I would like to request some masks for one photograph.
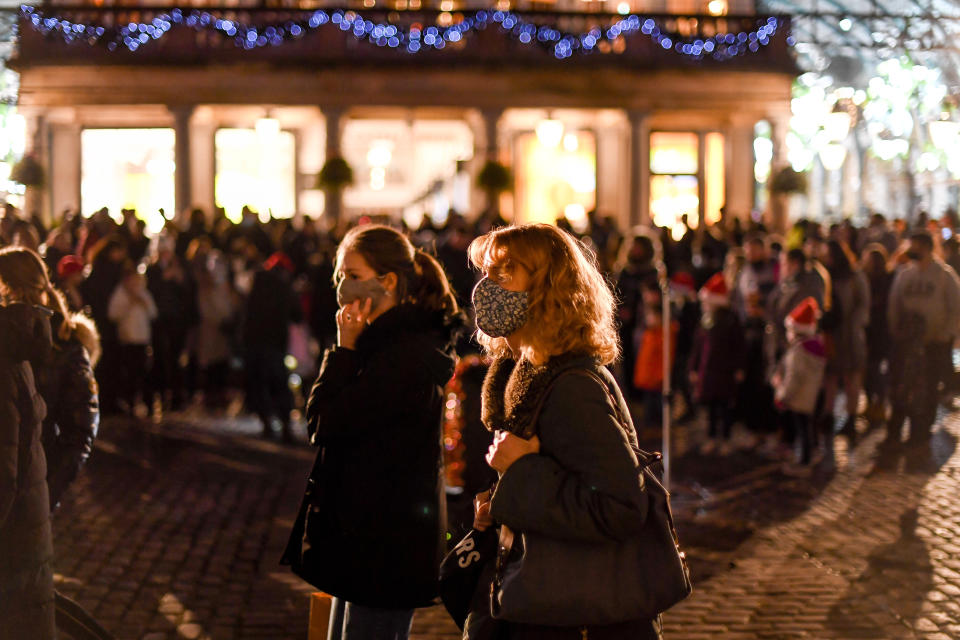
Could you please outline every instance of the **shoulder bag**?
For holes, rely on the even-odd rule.
[[[494,618],[517,623],[558,626],[599,625],[654,618],[688,596],[692,589],[685,557],[681,551],[673,520],[668,493],[650,468],[662,456],[633,447],[638,460],[637,475],[650,499],[645,527],[631,540],[594,543],[554,539],[544,535],[512,531],[502,525],[494,580],[491,587],[491,612]],[[629,420],[623,416],[620,404],[601,375],[589,369],[571,369],[565,373],[587,376],[602,386],[615,410],[621,426],[628,431]],[[536,427],[540,411],[556,380],[540,399],[531,426]]]

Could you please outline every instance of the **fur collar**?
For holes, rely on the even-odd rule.
[[[575,353],[552,357],[545,365],[536,366],[525,360],[500,359],[493,362],[484,380],[482,402],[482,422],[489,431],[503,430],[527,438],[536,433],[536,425],[532,424],[535,412],[541,398],[560,373],[573,368],[595,368],[598,362],[593,357]]]

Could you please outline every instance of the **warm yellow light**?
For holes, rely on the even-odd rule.
[[[440,9],[445,12],[449,12],[454,10],[454,4],[453,0],[443,0],[440,4]]]
[[[568,133],[563,136],[563,146],[566,151],[575,152],[578,148],[579,142],[576,133]]]
[[[651,157],[651,172],[662,174],[686,174],[695,175],[698,170],[698,135],[693,133],[656,132],[650,135]]]
[[[705,220],[708,225],[714,224],[720,220],[720,208],[725,204],[725,147],[723,134],[714,132],[706,134],[705,141],[705,191],[704,214]]]
[[[629,2],[620,2],[617,6],[617,12],[622,15],[626,15],[630,13],[631,7]]]
[[[820,149],[819,154],[822,164],[827,171],[832,171],[839,170],[843,165],[846,155],[846,150],[844,146],[838,143],[833,142],[825,145]]]
[[[561,146],[551,148],[542,144],[535,134],[526,134],[519,139],[518,155],[516,201],[518,206],[514,222],[543,222],[552,223],[561,217],[566,217],[576,227],[579,211],[585,212],[594,208],[596,203],[596,160],[592,133],[582,132],[573,134],[578,137],[577,151],[569,151]]]
[[[728,4],[726,0],[711,0],[707,5],[708,14],[709,13],[714,16],[726,15],[728,9]]]
[[[698,181],[696,177],[682,175],[676,176],[656,175],[651,177],[651,198],[650,207],[651,215],[656,226],[669,228],[673,238],[679,240],[685,232],[685,228],[682,222],[682,216],[687,215],[691,226],[696,226],[699,208]]]
[[[539,121],[536,127],[536,134],[538,139],[543,146],[550,148],[556,148],[560,143],[563,137],[564,128],[563,123],[559,120],[549,118]]]
[[[938,120],[930,123],[929,128],[932,141],[936,147],[942,150],[952,149],[955,145],[959,143],[958,138],[960,135],[960,123],[948,120]]]
[[[385,167],[389,165],[392,159],[392,143],[387,140],[378,140],[373,142],[366,156],[367,163],[372,167]]]
[[[280,131],[280,124],[277,119],[269,117],[265,117],[257,120],[255,124],[255,130],[258,136],[265,138],[274,137],[278,135]]]
[[[829,140],[835,142],[839,142],[845,139],[849,133],[851,125],[851,119],[847,111],[834,111],[830,113],[825,117],[823,126],[824,132]]]
[[[385,189],[386,170],[382,167],[373,167],[370,171],[370,183],[371,189],[377,191]]]

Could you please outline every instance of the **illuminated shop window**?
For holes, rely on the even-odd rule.
[[[164,216],[174,216],[175,170],[174,155],[175,133],[169,128],[149,129],[85,129],[81,136],[81,211],[86,217],[105,206],[116,219],[123,208],[134,208],[139,217],[147,222],[148,232],[155,233],[161,229],[165,221]]]
[[[655,226],[671,228],[675,237],[682,236],[683,228],[681,220],[684,215],[688,216],[691,226],[697,226],[700,206],[698,173],[699,167],[699,136],[695,133],[656,132],[650,135],[651,170],[650,211]]]
[[[473,134],[467,123],[458,120],[351,119],[345,125],[342,140],[342,154],[354,171],[354,184],[344,191],[344,204],[354,214],[401,216],[410,227],[418,227],[426,215],[437,224],[444,223],[451,208],[463,214],[469,211],[470,179],[464,165],[473,155]]]
[[[703,216],[709,225],[720,220],[720,211],[725,201],[725,140],[722,134],[713,132],[702,134],[690,132],[657,132],[650,135],[650,213],[656,226],[671,228],[674,237],[681,238],[684,231],[682,218],[687,215],[689,226],[696,228]],[[701,147],[704,158],[701,166]],[[701,191],[701,179],[704,183]]]
[[[726,198],[725,187],[725,142],[723,134],[712,132],[705,135],[705,192],[704,213],[707,224],[711,225],[719,222],[721,215],[720,209],[724,206]]]
[[[228,217],[235,222],[239,221],[243,207],[247,206],[258,213],[261,219],[292,217],[296,210],[295,153],[295,139],[292,133],[280,130],[278,122],[270,117],[259,120],[255,129],[218,129],[215,135],[216,158],[215,197],[217,205],[224,208]]]
[[[587,213],[596,207],[596,143],[593,133],[584,131],[565,131],[553,126],[554,120],[544,120],[535,132],[519,136],[517,149],[518,157],[516,180],[518,209],[515,222],[542,222],[553,223],[564,217],[576,228],[585,228],[587,223]]]
[[[772,130],[768,121],[759,121],[754,128],[754,138],[753,147],[754,153],[755,207],[761,210],[765,208],[768,194],[767,187],[771,172],[773,155]]]

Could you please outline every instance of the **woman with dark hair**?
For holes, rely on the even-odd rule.
[[[337,346],[327,351],[305,410],[310,441],[321,450],[308,480],[305,498],[283,560],[301,577],[336,598],[329,634],[330,640],[392,640],[408,638],[415,607],[431,606],[438,593],[438,569],[444,551],[445,513],[441,450],[441,425],[444,409],[444,386],[454,372],[454,343],[462,321],[455,297],[438,261],[412,245],[406,236],[386,226],[363,226],[348,233],[336,252],[335,277],[339,305]]]
[[[832,310],[822,323],[827,336],[827,368],[824,380],[824,411],[828,426],[832,424],[832,415],[836,397],[842,383],[846,401],[846,416],[841,430],[853,434],[864,373],[867,363],[867,341],[866,328],[869,322],[871,305],[870,288],[866,277],[857,265],[856,258],[847,245],[837,240],[829,240],[826,245],[825,264],[829,272],[832,284]]]
[[[629,395],[642,395],[633,387],[633,377],[637,352],[644,327],[645,303],[642,292],[645,286],[651,285],[656,286],[658,275],[658,251],[653,239],[647,235],[638,232],[630,241],[625,253],[625,257],[617,279],[616,285],[619,340],[623,346],[622,359],[622,383]]]

